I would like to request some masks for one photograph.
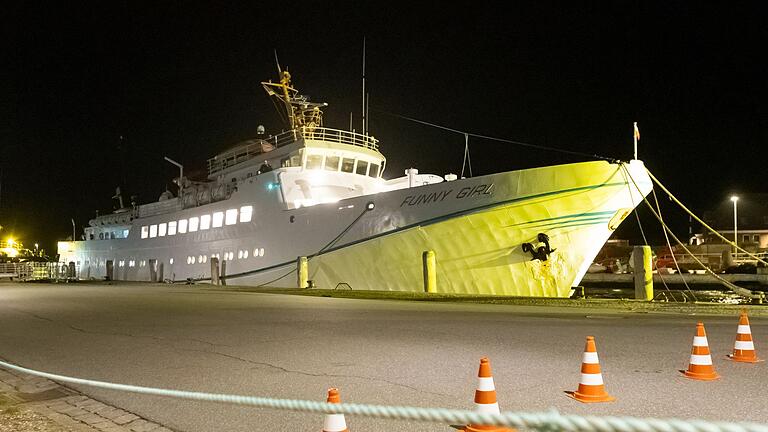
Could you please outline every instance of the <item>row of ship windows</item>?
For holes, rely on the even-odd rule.
[[[140,267],[144,267],[148,264],[146,260],[142,260],[138,261],[134,260],[118,260],[118,267],[125,267],[126,265],[131,268],[136,266]],[[197,256],[187,256],[187,264],[207,263],[209,259],[207,255],[201,255]],[[210,257],[219,259],[225,261],[230,261],[234,260],[235,255],[233,251],[223,253],[223,260],[221,254],[211,254]],[[251,254],[250,250],[239,250],[237,256],[238,259],[247,259]],[[264,248],[255,248],[252,253],[252,257],[255,258],[264,256],[265,252]],[[174,258],[169,258],[169,264],[174,265]],[[90,261],[85,261],[86,266],[90,264]],[[98,264],[99,265],[103,264],[102,263],[101,259]],[[80,260],[76,263],[80,266]]]
[[[366,175],[375,178],[379,176],[380,166],[374,163],[370,163],[366,161],[352,158],[342,158],[338,156],[322,155],[317,155],[309,154],[306,160],[306,169],[311,170],[318,170],[322,169],[330,171],[339,171],[349,173],[354,173],[365,176]]]
[[[233,225],[237,223],[239,213],[239,222],[243,223],[252,221],[253,206],[244,206],[239,209],[229,209],[225,211],[193,217],[170,222],[150,225],[141,227],[141,239],[169,236],[202,230],[221,227],[224,225]]]
[[[197,256],[187,256],[187,264],[193,264],[200,263],[204,264],[208,262],[208,255],[201,255]],[[225,261],[231,261],[235,259],[234,251],[224,252],[223,259],[221,254],[211,254],[209,258],[216,258]],[[237,259],[247,259],[251,254],[249,250],[238,250]],[[264,248],[257,248],[253,250],[252,258],[263,257],[265,252]],[[171,264],[173,264],[173,259],[171,259]]]

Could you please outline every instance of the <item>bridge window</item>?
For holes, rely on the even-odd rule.
[[[166,235],[167,231],[167,224],[165,223],[161,223],[158,227],[158,235],[161,236],[161,237]]]
[[[149,227],[147,226],[142,226],[141,231],[141,238],[144,239],[148,237],[149,231]]]
[[[188,223],[187,219],[183,219],[178,221],[178,231],[181,235],[182,234],[187,232],[187,227]]]
[[[358,160],[357,163],[356,170],[356,174],[362,175],[366,175],[367,174],[368,162],[360,160]]]
[[[150,228],[149,235],[150,233],[150,238],[154,238],[157,237],[157,225],[151,225]]]
[[[177,230],[177,222],[175,221],[172,221],[168,222],[168,235],[171,236],[176,234]]]
[[[193,218],[189,218],[188,228],[189,232],[194,232],[198,230],[199,222],[199,218],[197,217],[191,217]]]
[[[354,159],[350,158],[343,158],[341,169],[342,172],[351,173],[353,172],[354,168]]]
[[[370,166],[368,174],[370,177],[377,178],[379,173],[379,165],[375,164],[370,164]]]
[[[202,215],[200,218],[200,230],[206,230],[210,228],[211,220],[211,215],[209,214],[205,214],[207,215]]]
[[[225,224],[228,225],[233,225],[237,223],[237,219],[238,213],[237,209],[228,209],[226,212]]]
[[[252,206],[244,206],[240,208],[240,220],[238,220],[242,223],[246,222],[250,222],[252,218],[252,214],[253,208]]]
[[[327,170],[334,171],[338,171],[339,169],[340,157],[338,156],[326,156],[325,163],[325,169]]]
[[[222,227],[223,225],[224,213],[222,212],[214,212],[213,215],[213,219],[212,224],[214,228]]]
[[[322,165],[323,157],[322,155],[307,155],[306,169],[311,170],[317,169],[321,169]]]

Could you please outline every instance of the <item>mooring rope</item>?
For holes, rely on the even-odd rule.
[[[213,402],[291,411],[332,414],[345,414],[384,419],[420,421],[447,424],[475,424],[498,425],[547,432],[557,431],[578,432],[768,432],[768,425],[744,422],[712,422],[704,420],[694,420],[562,415],[556,411],[532,413],[518,412],[507,412],[493,414],[462,410],[344,403],[340,404],[312,401],[186,391],[120,384],[72,377],[39,371],[0,361],[0,366],[19,372],[50,379],[55,381],[148,395],[170,397],[189,400]]]

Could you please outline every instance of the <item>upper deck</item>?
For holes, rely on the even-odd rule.
[[[235,166],[271,151],[302,141],[317,141],[354,146],[378,152],[378,141],[374,137],[350,131],[320,127],[313,127],[304,126],[280,133],[265,139],[257,139],[246,141],[241,145],[221,153],[212,158],[208,159],[208,172],[209,178],[213,178],[224,170]]]

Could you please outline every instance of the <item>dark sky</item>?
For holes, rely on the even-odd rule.
[[[370,129],[388,158],[387,178],[398,176],[409,166],[440,174],[461,171],[464,137],[400,120],[376,110],[391,112],[471,132],[622,159],[632,157],[632,121],[640,122],[640,158],[679,196],[699,211],[719,206],[731,192],[767,192],[765,148],[768,143],[768,80],[764,60],[768,38],[765,2],[637,1],[504,2],[503,8],[480,2],[451,3],[341,2],[244,2],[244,7],[216,1],[199,7],[189,2],[79,2],[27,4],[4,10],[3,73],[11,76],[0,83],[0,166],[2,173],[0,224],[30,245],[36,241],[51,246],[71,233],[71,216],[81,228],[97,211],[110,211],[115,187],[122,184],[126,195],[138,194],[142,202],[156,200],[177,170],[162,159],[167,155],[202,173],[206,159],[237,141],[253,136],[259,123],[272,132],[283,127],[258,82],[275,78],[274,49],[299,89],[317,101],[327,101],[326,126],[347,128],[351,111],[360,129],[362,39],[367,41],[367,84],[371,101]],[[479,140],[470,141],[474,174],[588,160],[582,157]],[[619,235],[636,236],[636,221],[628,220]],[[645,212],[640,212],[647,231],[662,234]],[[673,216],[671,206],[665,211],[685,232],[688,218]]]

